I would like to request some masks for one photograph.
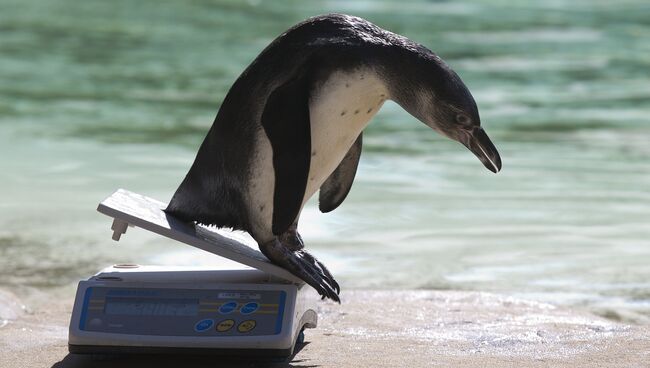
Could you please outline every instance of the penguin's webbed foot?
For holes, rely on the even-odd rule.
[[[340,303],[340,299],[338,295],[340,291],[339,285],[325,266],[313,256],[303,249],[292,249],[282,244],[277,238],[269,242],[260,245],[260,249],[264,255],[274,263],[286,269],[296,276],[300,278],[315,289],[322,297],[322,299],[329,298]]]

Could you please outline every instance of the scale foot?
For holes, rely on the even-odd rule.
[[[304,328],[303,331],[302,329],[298,335],[296,342],[296,345],[300,345],[304,344],[305,339]]]

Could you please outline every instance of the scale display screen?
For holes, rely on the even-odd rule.
[[[104,313],[108,315],[148,316],[197,316],[199,309],[199,299],[168,299],[146,298],[107,297],[105,304]]]
[[[281,332],[286,292],[278,290],[225,290],[134,287],[112,287],[98,286],[89,288],[85,291],[79,325],[79,329],[83,331],[144,335],[183,336],[232,336],[273,335]]]

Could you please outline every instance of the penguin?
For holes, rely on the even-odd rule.
[[[310,18],[292,27],[270,43],[236,80],[227,94],[188,172],[166,208],[168,214],[185,221],[246,231],[255,239],[261,251],[271,262],[286,269],[313,287],[323,297],[339,302],[340,286],[325,265],[304,249],[304,243],[297,229],[301,211],[309,198],[319,191],[319,210],[324,213],[335,210],[346,198],[356,174],[362,147],[362,132],[386,100],[392,100],[417,119],[439,133],[466,146],[494,174],[501,169],[501,160],[497,150],[481,126],[478,110],[472,95],[460,78],[444,61],[429,49],[402,36],[383,29],[361,18],[342,14],[328,14]]]

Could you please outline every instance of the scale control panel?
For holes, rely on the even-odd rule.
[[[183,336],[250,336],[275,335],[281,333],[286,297],[286,292],[281,290],[222,290],[125,287],[91,286],[85,290],[79,325],[81,331],[142,335]]]

